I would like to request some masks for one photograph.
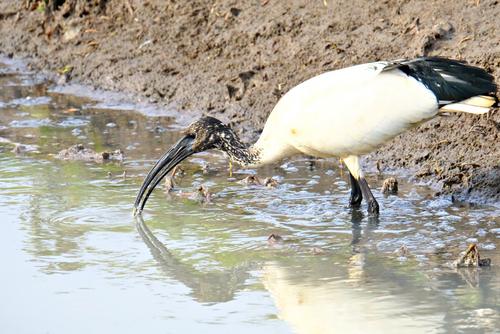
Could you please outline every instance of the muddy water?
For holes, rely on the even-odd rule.
[[[115,104],[113,108],[91,98],[59,93],[60,89],[36,81],[30,73],[13,73],[12,67],[0,66],[0,246],[3,268],[0,277],[0,329],[2,333],[92,333],[96,332],[147,333],[213,332],[264,333],[332,333],[336,332],[399,333],[495,332],[500,326],[500,250],[500,210],[495,207],[470,207],[454,205],[445,199],[433,199],[431,190],[400,181],[400,195],[385,197],[375,191],[383,212],[379,219],[369,218],[362,211],[346,209],[349,190],[345,175],[336,161],[309,161],[299,158],[255,172],[261,177],[274,176],[281,184],[276,188],[243,185],[237,182],[256,171],[235,169],[231,175],[224,157],[214,152],[197,155],[183,164],[185,175],[177,177],[175,191],[167,196],[161,188],[152,195],[141,220],[132,218],[132,203],[143,178],[158,156],[178,138],[179,125],[173,117],[150,116]],[[100,164],[56,160],[55,153],[79,142],[97,151],[121,149],[125,154],[125,162]],[[447,265],[469,242],[478,242],[482,256],[492,258],[492,268],[454,270]],[[187,195],[202,183],[214,194],[208,203]],[[370,184],[380,186],[385,175],[370,175]],[[284,240],[270,244],[269,234],[279,234]],[[16,143],[22,143],[21,152],[11,152]]]

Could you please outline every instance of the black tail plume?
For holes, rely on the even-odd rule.
[[[465,100],[478,95],[491,95],[495,93],[497,89],[493,76],[488,73],[483,69],[476,67],[454,60],[438,57],[424,57],[411,60],[398,62],[397,68],[421,82],[435,94],[441,106],[448,104]]]

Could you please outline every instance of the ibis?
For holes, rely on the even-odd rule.
[[[323,158],[337,157],[342,159],[348,169],[351,189],[349,205],[353,207],[359,207],[364,197],[367,202],[367,211],[373,215],[379,215],[379,205],[370,189],[360,165],[360,156],[370,152],[406,130],[434,117],[442,112],[463,112],[475,114],[487,113],[497,101],[495,95],[497,87],[492,76],[483,69],[469,65],[464,62],[437,57],[423,57],[409,60],[382,61],[358,65],[321,74],[305,81],[288,91],[278,102],[270,114],[259,139],[252,145],[245,145],[230,127],[213,117],[203,117],[190,125],[183,133],[182,138],[158,160],[145,178],[135,200],[134,214],[141,213],[153,190],[167,173],[183,160],[198,152],[213,149],[225,152],[231,161],[247,167],[255,167],[276,162],[284,158],[297,154],[303,154]]]

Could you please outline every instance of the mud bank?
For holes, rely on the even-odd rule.
[[[500,3],[496,1],[364,1],[360,0],[342,1],[201,1],[177,2],[172,1],[104,0],[84,1],[80,0],[50,1],[45,5],[40,1],[7,1],[0,4],[0,52],[9,56],[27,58],[34,71],[61,72],[61,82],[71,80],[101,88],[136,94],[146,100],[187,113],[213,115],[231,124],[250,141],[257,136],[274,104],[289,89],[304,80],[322,72],[369,61],[429,55],[437,55],[460,59],[486,68],[500,83]],[[383,169],[408,168],[417,180],[434,183],[439,194],[453,194],[454,198],[470,202],[500,203],[500,114],[497,110],[489,116],[457,115],[437,118],[398,137],[370,156]]]

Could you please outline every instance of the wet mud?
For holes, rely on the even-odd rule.
[[[0,4],[0,52],[5,55],[27,59],[32,70],[50,72],[57,83],[77,82],[105,89],[125,92],[138,99],[193,115],[209,114],[229,123],[249,140],[255,139],[274,105],[284,93],[297,84],[319,73],[369,61],[431,55],[460,59],[485,68],[500,82],[500,3],[494,0],[468,1],[412,1],[396,0],[374,1],[239,1],[191,1],[187,2],[130,0],[90,1],[72,0],[47,2],[28,0],[24,1],[7,1]],[[374,171],[375,165],[384,172],[402,169],[408,170],[415,180],[433,185],[437,195],[445,195],[456,201],[498,203],[500,199],[500,114],[497,110],[488,116],[452,115],[437,118],[399,136],[369,156],[365,164]]]

